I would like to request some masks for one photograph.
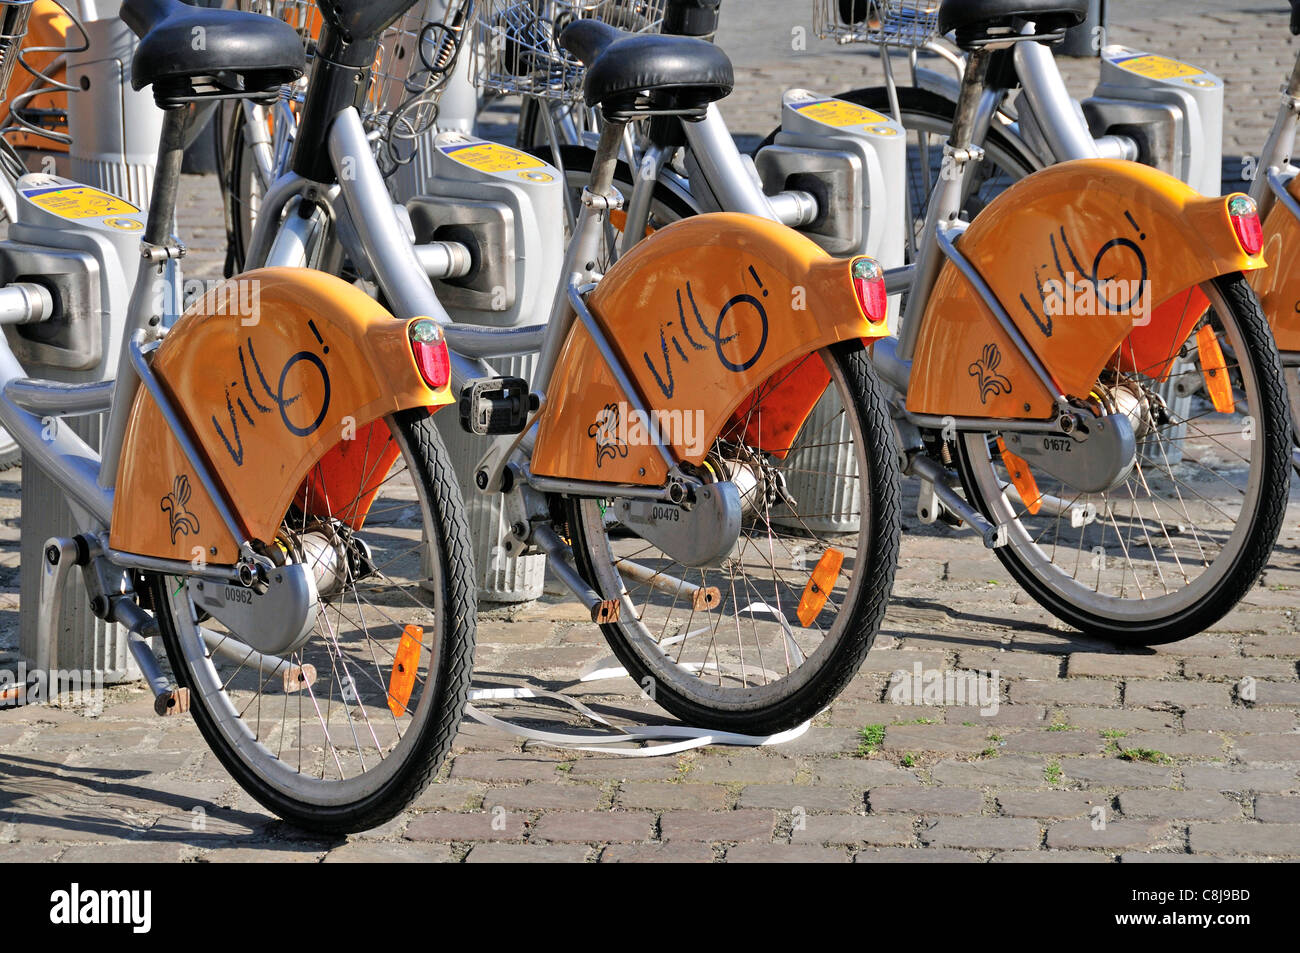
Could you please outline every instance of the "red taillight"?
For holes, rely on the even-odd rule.
[[[882,268],[871,258],[856,258],[852,264],[852,280],[856,297],[863,312],[870,321],[879,322],[885,318],[887,311],[887,299]]]
[[[1263,247],[1263,233],[1255,202],[1246,195],[1236,195],[1229,200],[1228,211],[1237,237],[1243,249],[1250,255],[1257,255]]]
[[[411,323],[409,331],[413,355],[418,369],[425,382],[431,389],[439,390],[447,386],[450,378],[450,358],[441,328],[432,320],[422,319]]]

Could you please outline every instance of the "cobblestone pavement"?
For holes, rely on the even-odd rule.
[[[1162,862],[1300,858],[1300,682],[1296,605],[1300,582],[1300,507],[1293,504],[1270,568],[1242,605],[1207,633],[1152,651],[1122,653],[1065,629],[1025,596],[974,538],[908,521],[894,599],[877,645],[845,694],[798,740],[767,749],[707,748],[676,757],[632,760],[527,746],[476,725],[466,725],[438,779],[408,812],[381,829],[345,840],[316,840],[275,821],[239,790],[207,750],[189,719],[155,719],[145,691],[131,686],[110,689],[98,718],[52,707],[0,711],[0,860],[566,861],[994,861]],[[476,684],[569,686],[608,650],[579,607],[550,594],[536,605],[486,611],[480,631]],[[1291,57],[1278,17],[1210,15],[1144,24],[1146,41],[1177,36],[1188,46],[1204,33],[1205,65],[1260,91],[1276,87]],[[888,703],[890,672],[924,670],[999,671],[1001,686],[997,714],[985,716],[974,707],[911,707]],[[867,81],[868,59],[846,53],[833,60],[747,68],[735,128],[762,132],[771,120],[758,104],[785,79],[832,88]],[[13,472],[0,475],[0,668],[14,663],[17,592],[18,482]],[[182,216],[192,275],[218,275],[222,240],[212,179],[188,179]],[[574,695],[632,718],[655,716],[627,679],[585,685]],[[1245,98],[1228,113],[1249,127],[1241,141],[1262,141],[1265,111]]]

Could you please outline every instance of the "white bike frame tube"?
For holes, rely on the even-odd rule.
[[[716,104],[710,104],[705,118],[698,122],[682,122],[686,137],[693,154],[722,208],[732,211],[754,215],[774,221],[778,220],[765,194],[751,176]]]
[[[1017,43],[1013,53],[1015,65],[1027,101],[1054,156],[1057,161],[1085,158],[1101,158],[1101,151],[1087,126],[1082,122],[1054,59],[1051,49],[1042,43],[1028,41]]]

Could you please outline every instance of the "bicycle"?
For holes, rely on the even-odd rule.
[[[621,199],[610,186],[614,160],[628,124],[652,114],[695,121],[732,86],[731,64],[720,50],[702,41],[649,35],[587,73],[586,96],[605,118],[596,169],[582,195],[580,217],[565,251],[546,322],[507,329],[450,323],[431,281],[456,280],[465,288],[498,263],[492,221],[468,221],[452,233],[437,233],[418,199],[395,210],[374,151],[386,149],[382,134],[370,137],[360,110],[384,29],[410,8],[409,0],[394,0],[382,6],[323,8],[314,70],[298,116],[290,167],[266,191],[249,243],[249,263],[302,266],[325,261],[356,274],[399,314],[430,315],[443,324],[465,429],[493,439],[472,478],[483,493],[502,496],[512,516],[502,548],[508,553],[543,552],[552,571],[589,612],[629,672],[660,706],[695,725],[766,735],[797,726],[826,707],[858,669],[878,630],[895,571],[899,529],[897,468],[886,408],[862,342],[884,333],[880,271],[868,258],[835,259],[785,228],[736,216],[702,217],[656,236],[614,271],[598,273],[596,250]],[[523,152],[456,134],[433,141],[431,162],[559,189],[558,171]],[[839,499],[802,501],[791,495],[778,464],[821,445],[845,449],[852,468]],[[497,375],[482,360],[540,353],[531,382]],[[678,312],[683,323],[673,333],[640,317],[649,308]],[[436,208],[455,209],[460,185]]]
[[[426,318],[400,320],[336,277],[301,270],[259,269],[213,287],[165,331],[163,272],[185,254],[171,230],[187,128],[194,112],[215,98],[272,98],[304,69],[302,46],[293,30],[267,18],[166,0],[125,0],[121,16],[142,40],[131,67],[135,88],[150,87],[165,116],[148,213],[108,193],[39,172],[15,180],[15,218],[1,247],[3,315],[11,333],[34,324],[46,345],[117,364],[116,378],[84,385],[28,378],[16,360],[9,335],[0,347],[0,420],[21,445],[26,461],[62,487],[82,531],[46,542],[43,561],[37,669],[51,695],[69,680],[59,667],[56,621],[67,578],[77,569],[94,615],[128,629],[130,649],[162,716],[189,712],[216,757],[249,794],[280,817],[309,830],[344,833],[375,826],[397,814],[426,786],[451,746],[467,696],[476,622],[463,504],[430,415],[450,402],[447,351],[437,324]],[[103,420],[102,450],[95,452],[63,420],[88,414]],[[86,329],[87,314],[99,329],[100,307],[122,331],[103,340]],[[165,647],[170,675],[150,644],[156,638]]]
[[[1012,64],[1051,64],[1048,43],[1081,18],[1083,3],[1023,3],[1023,19],[1003,13],[998,3],[909,3],[872,4],[880,31],[907,48],[954,30],[965,57],[957,104],[923,129],[947,135],[943,148],[912,141],[907,166],[928,176],[907,212],[905,267],[886,271],[887,287],[906,301],[899,337],[875,342],[875,367],[891,389],[909,474],[922,481],[918,518],[970,525],[982,534],[1016,581],[1049,611],[1076,628],[1120,642],[1150,644],[1185,638],[1220,619],[1252,586],[1276,539],[1286,502],[1286,457],[1277,435],[1290,432],[1275,345],[1244,277],[1261,269],[1255,204],[1244,195],[1204,199],[1171,176],[1121,159],[1098,158],[1095,140],[1088,158],[1006,176],[1023,154],[994,120]],[[836,209],[835,182],[798,167],[765,183],[788,190],[771,196],[755,185],[718,114],[684,131],[660,126],[617,176],[631,196],[621,236],[609,248],[612,261],[669,221],[719,206],[790,221]],[[1051,431],[1073,413],[1071,399],[1127,416],[1135,439],[1129,472],[1103,464],[1115,481],[1091,481],[1071,436]],[[786,111],[835,110],[825,135],[887,123],[888,89],[865,105],[799,91],[787,94]],[[1010,396],[1008,353],[1026,358],[1018,373],[1066,402],[1047,412]],[[1074,353],[1058,352],[1078,293],[1098,316]],[[1127,294],[1105,299],[1102,266],[1121,287],[1150,287],[1152,296],[1141,315],[1113,321],[1136,298]],[[563,163],[581,178],[585,151],[569,147]],[[1135,148],[1114,134],[1103,143],[1117,158]],[[1198,267],[1161,275],[1169,254]],[[948,319],[974,309],[984,314],[984,323]],[[1071,230],[1034,231],[1034,217]],[[1164,394],[1173,391],[1191,407],[1182,413]],[[907,12],[898,24],[888,20],[889,11]],[[895,215],[899,201],[878,203]],[[1015,246],[1014,262],[998,250]]]

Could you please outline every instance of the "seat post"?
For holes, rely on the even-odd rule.
[[[146,246],[166,246],[171,240],[185,146],[185,139],[191,108],[187,105],[165,107],[156,166],[143,241]]]

